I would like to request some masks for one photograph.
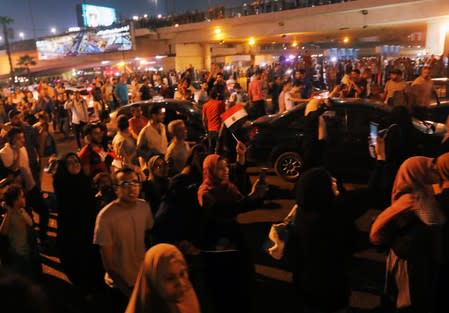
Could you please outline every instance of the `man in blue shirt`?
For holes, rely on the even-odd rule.
[[[300,86],[301,88],[301,98],[304,99],[308,99],[311,97],[312,91],[312,82],[308,79],[305,77],[305,73],[304,69],[298,69],[300,70],[295,70],[293,76],[293,85],[296,86]]]
[[[118,83],[115,85],[115,89],[114,91],[116,99],[118,103],[118,107],[119,107],[128,103],[128,86],[126,82],[125,76],[121,76]]]

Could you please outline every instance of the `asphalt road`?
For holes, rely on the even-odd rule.
[[[282,262],[274,260],[265,252],[264,247],[271,224],[282,220],[294,204],[292,190],[293,184],[282,181],[271,169],[267,174],[266,180],[273,190],[261,208],[240,215],[238,219],[245,231],[255,263],[257,273],[256,282],[256,312],[265,313],[292,313],[293,287],[291,283],[291,274]],[[353,256],[352,279],[351,312],[374,312],[379,303],[380,295],[383,287],[385,256],[369,245],[367,233],[370,221],[377,212],[373,210],[369,210],[357,220],[357,225],[360,232],[358,240],[360,248]],[[62,271],[56,253],[51,247],[46,252],[41,254],[45,273],[42,285],[52,303],[55,312],[102,312],[102,310],[80,296],[70,283]],[[56,133],[59,154],[71,151],[76,151],[74,140],[62,141]],[[56,219],[56,212],[51,212],[50,229],[51,243],[54,243],[57,230]],[[52,183],[50,175],[44,174],[42,189],[50,194],[48,199],[52,199]],[[259,168],[248,168],[252,179],[257,179]],[[364,187],[350,184],[344,184],[349,189]]]

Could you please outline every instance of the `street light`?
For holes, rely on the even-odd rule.
[[[0,35],[0,41],[3,39]]]
[[[53,26],[50,30],[52,34],[55,34],[56,32],[56,28],[54,27]]]
[[[25,33],[21,32],[19,33],[19,37],[23,40],[25,35],[23,34]]]

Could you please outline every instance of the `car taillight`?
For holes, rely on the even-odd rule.
[[[259,129],[258,127],[254,127],[250,130],[249,135],[249,139],[252,140],[256,137],[255,136],[259,133]]]

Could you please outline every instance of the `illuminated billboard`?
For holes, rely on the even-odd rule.
[[[113,8],[94,5],[86,4],[78,5],[78,23],[80,27],[88,27],[109,26],[117,22],[118,22],[118,16],[117,11]]]
[[[65,57],[66,56],[78,56],[111,52],[128,51],[134,49],[132,29],[131,25],[128,24],[111,28],[95,29],[88,29],[59,36],[45,38],[37,41],[36,44],[38,52],[38,56],[39,60],[47,60]]]

